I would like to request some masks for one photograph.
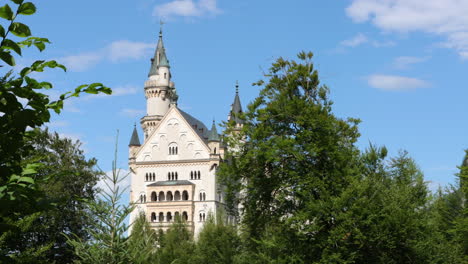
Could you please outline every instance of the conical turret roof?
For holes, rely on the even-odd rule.
[[[216,125],[214,119],[212,125],[208,139],[209,142],[214,141],[220,141],[220,139],[219,135],[217,131]]]
[[[242,112],[243,114],[242,108],[241,101],[240,103],[239,92],[238,90],[239,86],[237,82],[236,84],[236,92],[233,104],[232,105],[230,115],[230,120],[234,120],[235,122],[239,124],[243,124],[243,120],[239,118],[239,116]]]
[[[131,139],[129,143],[129,146],[139,146],[141,145],[140,142],[138,134],[136,127],[136,123],[134,126],[134,129],[132,134]]]
[[[162,66],[169,67],[169,61],[165,52],[162,35],[162,30],[160,30],[159,35],[159,37],[156,49],[153,57],[151,60],[151,65],[150,70],[148,76],[157,75],[158,73],[158,67]]]

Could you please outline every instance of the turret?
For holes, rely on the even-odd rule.
[[[178,97],[176,92],[174,83],[171,80],[171,76],[169,60],[168,61],[162,37],[162,32],[160,29],[158,43],[153,57],[151,60],[151,64],[148,79],[145,83],[144,87],[145,89],[145,96],[147,100],[147,115],[141,119],[141,124],[144,131],[145,140],[159,123],[159,122],[168,110],[171,104],[176,104]]]
[[[211,151],[211,155],[219,155],[221,151],[220,141],[220,137],[217,131],[215,122],[214,119],[212,125],[208,138],[208,145]]]
[[[231,105],[231,109],[229,114],[228,117],[228,121],[229,121],[233,120],[237,126],[235,127],[239,129],[242,128],[244,122],[243,121],[240,117],[241,114],[243,113],[242,108],[240,101],[239,94],[239,86],[237,81],[236,84],[236,93],[235,95],[233,104]]]
[[[136,127],[136,123],[134,126],[134,128],[129,144],[129,163],[130,163],[134,162],[136,157],[135,155],[138,150],[140,147],[141,146],[138,134]]]

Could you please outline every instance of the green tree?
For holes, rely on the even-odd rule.
[[[36,177],[36,172],[42,165],[38,163],[26,163],[22,160],[29,156],[34,148],[26,143],[36,136],[35,129],[50,121],[50,111],[60,112],[66,99],[79,96],[83,92],[95,94],[102,92],[108,94],[112,93],[110,89],[99,83],[78,86],[75,90],[61,95],[58,100],[53,101],[41,91],[53,88],[52,83],[45,81],[38,81],[31,77],[32,73],[42,72],[47,68],[59,68],[66,70],[64,66],[54,61],[37,60],[27,67],[21,69],[15,74],[12,69],[15,64],[15,56],[21,56],[24,48],[35,46],[40,52],[50,43],[48,39],[32,36],[30,28],[25,24],[18,21],[23,15],[33,15],[37,10],[33,3],[20,0],[12,0],[0,7],[0,60],[4,63],[0,65],[7,73],[0,78],[0,142],[0,205],[0,243],[2,243],[0,261],[13,261],[28,262],[35,259],[53,245],[45,246],[41,245],[36,248],[29,248],[27,252],[20,252],[13,250],[17,245],[13,244],[5,244],[9,237],[14,237],[16,233],[24,232],[30,228],[33,222],[41,216],[41,212],[53,206],[38,188],[39,184],[47,184],[49,177]],[[30,260],[18,260],[24,257]]]
[[[243,227],[247,235],[248,248],[255,251],[267,226],[276,230],[285,230],[280,234],[288,234],[287,239],[282,241],[288,245],[284,250],[283,255],[301,255],[302,259],[310,262],[321,255],[325,241],[329,239],[330,231],[336,226],[333,199],[341,194],[350,182],[350,178],[358,174],[359,152],[354,145],[359,135],[356,124],[360,121],[353,119],[342,120],[332,113],[332,103],[328,96],[329,89],[319,83],[318,73],[314,68],[312,62],[312,53],[301,52],[298,56],[300,62],[290,61],[280,58],[273,64],[266,76],[268,80],[255,83],[263,87],[258,98],[249,106],[244,118],[244,128],[237,132],[230,126],[227,133],[237,133],[247,141],[237,152],[228,153],[227,159],[231,161],[220,166],[220,175],[224,184],[228,186],[228,193],[243,193],[239,198],[243,208]]]
[[[33,149],[23,162],[28,163],[38,162],[42,164],[35,175],[39,190],[45,194],[45,199],[54,205],[41,213],[28,230],[20,233],[14,233],[14,236],[9,237],[10,242],[8,244],[17,246],[13,249],[22,252],[39,245],[51,245],[50,249],[44,252],[43,258],[35,256],[35,261],[43,260],[48,262],[55,261],[59,263],[70,263],[74,257],[73,251],[67,243],[63,233],[73,233],[84,239],[90,237],[86,231],[91,219],[84,200],[94,200],[96,194],[95,185],[103,173],[96,169],[97,160],[93,158],[88,160],[81,149],[81,142],[61,137],[56,133],[49,133],[48,129],[42,130],[36,129],[35,136],[27,143]]]
[[[144,214],[142,212],[138,217],[131,225],[131,234],[129,238],[127,249],[131,262],[137,264],[156,263],[157,259],[157,255],[160,244],[159,242],[160,238],[156,232],[151,228]]]
[[[203,228],[199,234],[196,244],[196,249],[192,263],[204,263],[229,264],[234,262],[235,256],[239,253],[240,241],[235,226],[225,224],[222,214],[218,214],[216,221],[212,214],[209,214],[207,220],[204,224]]]
[[[167,231],[162,237],[160,247],[158,250],[158,263],[185,264],[191,263],[191,259],[192,259],[195,248],[192,232],[188,230],[185,222],[181,220],[181,218],[177,216],[175,219],[175,221]]]
[[[121,199],[122,195],[129,187],[120,188],[120,184],[128,175],[122,176],[117,166],[117,142],[115,148],[116,148],[114,160],[112,164],[112,175],[105,175],[105,183],[108,188],[100,193],[102,197],[93,201],[87,201],[88,210],[90,211],[94,219],[86,230],[90,235],[90,239],[84,239],[75,234],[69,235],[67,241],[74,249],[76,255],[79,259],[76,263],[110,263],[108,264],[132,263],[131,255],[128,252],[128,248],[129,240],[127,234],[129,226],[126,224],[126,220],[134,209],[134,205],[121,205]]]

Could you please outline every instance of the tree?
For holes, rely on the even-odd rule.
[[[203,228],[199,234],[196,247],[194,258],[191,263],[206,263],[227,264],[234,263],[234,260],[239,251],[240,245],[240,239],[238,236],[235,226],[225,224],[222,214],[218,214],[216,221],[212,214],[209,214],[207,220],[204,224]]]
[[[73,233],[85,240],[89,237],[86,229],[91,221],[91,217],[86,209],[84,200],[94,200],[96,193],[94,186],[102,175],[102,171],[96,169],[97,160],[93,158],[88,160],[83,153],[80,142],[65,138],[60,138],[57,133],[49,133],[48,129],[42,130],[36,129],[34,138],[27,142],[33,149],[23,162],[28,163],[38,162],[44,165],[35,174],[38,185],[38,190],[45,194],[45,199],[55,205],[40,213],[39,217],[33,221],[31,227],[27,230],[9,237],[9,244],[16,246],[12,250],[22,252],[39,245],[50,245],[50,249],[46,250],[43,257],[35,257],[36,262],[42,259],[47,262],[56,261],[60,263],[70,263],[74,258],[73,251],[67,243],[63,233]]]
[[[120,201],[123,194],[128,187],[120,188],[120,184],[128,175],[120,176],[120,169],[117,168],[117,150],[118,142],[116,142],[114,160],[112,164],[112,175],[105,175],[105,183],[108,189],[101,192],[102,198],[87,202],[88,209],[91,213],[94,219],[90,224],[90,227],[86,229],[90,236],[90,240],[81,238],[76,234],[69,235],[67,241],[74,249],[76,255],[79,259],[76,263],[107,263],[111,264],[124,263],[133,263],[130,254],[128,254],[128,247],[129,239],[126,235],[129,226],[125,223],[130,214],[134,209],[134,205],[122,205]]]
[[[249,106],[244,118],[244,128],[238,133],[247,141],[238,152],[228,153],[227,157],[231,162],[223,164],[220,168],[220,175],[224,184],[229,186],[228,193],[243,193],[240,202],[244,210],[242,214],[244,227],[248,237],[249,248],[255,251],[266,227],[284,230],[282,234],[289,234],[284,242],[288,245],[283,254],[295,255],[300,254],[304,260],[314,260],[322,253],[322,243],[328,239],[330,230],[336,225],[333,198],[340,195],[350,182],[350,178],[358,174],[359,152],[354,145],[359,135],[357,128],[358,119],[341,120],[332,113],[332,102],[328,97],[329,89],[325,86],[320,86],[317,72],[312,65],[312,53],[301,52],[298,56],[300,63],[279,58],[272,66],[266,76],[269,81],[259,81],[256,85],[263,86],[259,96]],[[231,125],[227,133],[236,133]]]
[[[132,228],[128,243],[128,253],[132,261],[131,263],[139,264],[154,263],[157,259],[158,248],[160,247],[160,240],[161,236],[158,236],[156,232],[152,230],[144,214],[142,212],[132,224]]]
[[[34,148],[26,143],[34,137],[36,133],[35,129],[50,121],[50,110],[58,113],[62,110],[64,101],[71,97],[77,97],[83,92],[92,94],[101,93],[111,94],[111,90],[100,83],[95,83],[78,86],[74,91],[63,94],[55,101],[51,101],[49,97],[40,91],[53,88],[52,83],[45,81],[40,82],[31,77],[32,73],[42,72],[47,68],[59,68],[66,70],[64,66],[54,61],[48,61],[38,60],[15,73],[12,68],[15,64],[15,56],[21,56],[24,48],[35,46],[40,52],[50,43],[48,39],[32,36],[30,28],[25,24],[17,21],[21,16],[34,14],[37,10],[33,3],[20,0],[11,0],[10,4],[7,3],[0,7],[0,59],[4,64],[0,65],[7,73],[0,77],[0,136],[0,205],[0,243],[3,243],[0,252],[0,260],[11,262],[23,256],[33,260],[46,251],[47,247],[30,248],[27,252],[10,251],[17,245],[8,245],[4,243],[16,233],[24,232],[30,228],[33,221],[39,217],[43,211],[53,206],[38,188],[39,184],[47,184],[48,177],[36,178],[36,172],[42,165],[38,163],[24,163],[23,159],[29,155]]]
[[[193,240],[193,236],[191,232],[187,228],[186,224],[179,216],[175,216],[175,221],[170,227],[167,231],[162,237],[160,247],[158,250],[158,263],[186,264],[191,263],[191,259],[193,255],[195,247]]]

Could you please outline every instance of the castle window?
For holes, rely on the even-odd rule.
[[[216,154],[217,150],[215,146],[214,150],[214,154]]]
[[[164,79],[167,79],[167,73],[164,73]]]
[[[140,197],[140,203],[143,203],[143,194],[141,194]]]
[[[168,174],[168,180],[171,180],[171,175],[169,171]]]
[[[198,171],[198,181],[200,178],[200,171]]]
[[[175,212],[174,217],[175,220],[180,220],[180,213],[179,212]]]
[[[167,222],[171,222],[172,220],[172,215],[170,211],[169,213],[168,211],[167,216],[166,218]]]
[[[176,191],[174,195],[174,200],[177,201],[181,200],[181,196],[179,191]]]
[[[165,196],[164,192],[160,191],[159,195],[158,199],[159,197],[159,201],[165,201]]]
[[[146,173],[146,178],[145,178],[147,182],[149,180],[148,173]]]
[[[199,220],[201,223],[202,219],[202,213],[200,213],[199,216]]]
[[[185,210],[182,214],[182,220],[184,221],[188,221],[188,215],[186,211]]]
[[[200,201],[205,201],[206,199],[206,195],[204,191],[202,191],[201,193],[200,191],[199,197]]]
[[[178,147],[176,143],[171,143],[169,146],[169,155],[177,155],[178,153]]]
[[[178,178],[178,174],[179,173],[175,172],[175,179],[177,182]]]
[[[155,181],[156,180],[155,173],[153,173],[153,177],[152,181]]]
[[[171,191],[169,191],[168,190],[167,195],[166,197],[167,201],[172,201],[173,200],[173,196]]]
[[[203,201],[207,200],[206,199],[206,193],[203,193]]]
[[[193,171],[191,171],[190,175],[190,179],[193,180]]]
[[[187,200],[189,199],[189,196],[187,191],[183,191],[182,196],[182,200],[186,201]]]
[[[203,213],[202,217],[203,215],[203,223],[205,220],[205,213]]]
[[[156,220],[156,213],[152,212],[151,215],[151,222],[155,222]]]
[[[156,192],[152,192],[151,195],[151,201],[157,201],[157,197]]]
[[[163,222],[164,220],[164,213],[160,212],[159,215],[159,222]]]
[[[143,195],[144,201],[146,204],[146,194]]]

